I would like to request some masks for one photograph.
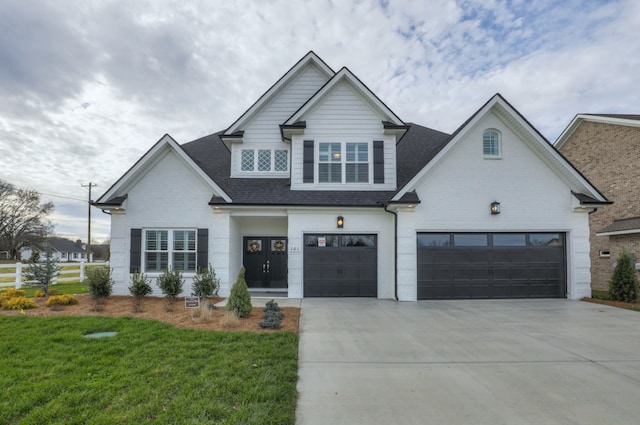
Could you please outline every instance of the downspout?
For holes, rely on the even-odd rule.
[[[395,301],[398,301],[398,239],[397,235],[398,229],[398,217],[396,212],[388,210],[389,202],[383,204],[384,211],[393,215],[394,217],[394,295]]]

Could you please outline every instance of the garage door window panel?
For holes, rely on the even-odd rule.
[[[463,247],[488,247],[488,241],[487,234],[454,234],[454,246]]]

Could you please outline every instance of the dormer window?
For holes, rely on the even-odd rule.
[[[241,172],[258,172],[262,173],[269,172],[288,172],[288,150],[254,149],[241,149]]]
[[[483,154],[485,158],[499,158],[501,155],[501,135],[496,129],[490,129],[483,132]]]

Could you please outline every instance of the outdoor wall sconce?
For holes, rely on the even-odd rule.
[[[490,204],[490,210],[492,215],[495,215],[500,214],[500,203],[496,201],[495,201]]]
[[[344,220],[343,216],[338,216],[337,219],[337,228],[343,228],[344,226]]]

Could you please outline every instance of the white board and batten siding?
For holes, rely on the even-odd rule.
[[[312,109],[305,115],[306,127],[303,135],[295,135],[292,139],[292,167],[291,174],[292,190],[393,190],[396,186],[396,174],[395,170],[396,158],[395,149],[396,137],[392,135],[385,135],[382,122],[385,118],[366,100],[360,95],[347,82],[341,82]],[[318,156],[318,144],[324,142],[369,142],[369,154],[370,176],[373,176],[373,140],[380,140],[384,142],[384,164],[385,184],[379,184],[315,184],[303,183],[303,140],[314,140],[314,156],[316,163]]]
[[[507,126],[496,115],[488,114],[485,119],[473,128],[425,174],[414,188],[423,202],[412,211],[400,212],[399,247],[399,282],[416,282],[416,233],[422,232],[566,232],[567,278],[568,298],[577,299],[590,294],[589,266],[588,217],[587,211],[574,211],[574,198],[567,183],[543,161]],[[502,154],[500,159],[485,159],[482,150],[482,133],[487,128],[498,129],[502,135]],[[401,289],[401,296],[415,299],[415,285]],[[490,203],[497,200],[501,205],[501,213],[497,215],[490,214]]]
[[[314,65],[308,65],[300,71],[300,73],[290,80],[270,102],[263,106],[247,124],[244,129],[243,139],[241,143],[233,143],[232,148],[232,177],[269,176],[274,177],[288,177],[289,172],[275,173],[241,172],[241,149],[273,149],[290,150],[289,143],[283,143],[279,125],[283,123],[311,97],[319,89],[326,83],[327,79]]]

